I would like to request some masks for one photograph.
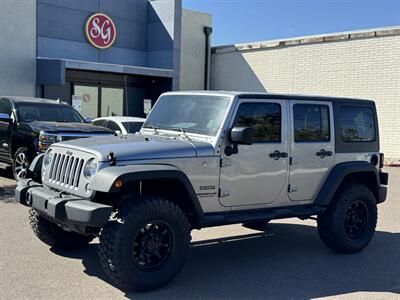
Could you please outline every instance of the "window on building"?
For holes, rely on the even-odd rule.
[[[325,105],[305,104],[296,104],[293,106],[294,124],[294,138],[295,142],[321,142],[330,141],[329,111],[329,107]]]
[[[235,121],[233,127],[250,127],[255,129],[254,142],[264,142],[279,143],[281,140],[281,108],[279,104],[273,103],[242,103],[239,107]]]
[[[340,117],[341,135],[341,139],[345,142],[366,142],[375,140],[375,130],[373,112],[371,108],[363,107],[355,107],[345,106],[340,108]]]

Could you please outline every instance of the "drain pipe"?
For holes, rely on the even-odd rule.
[[[205,47],[205,65],[204,72],[205,70],[204,77],[204,90],[209,90],[210,88],[210,79],[211,69],[210,71],[211,63],[211,41],[212,27],[205,26],[203,29],[206,38]]]

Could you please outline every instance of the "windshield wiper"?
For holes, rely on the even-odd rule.
[[[191,140],[189,136],[187,134],[186,130],[182,128],[178,127],[173,127],[175,128],[168,128],[168,130],[179,131],[180,131],[185,138],[189,140]]]

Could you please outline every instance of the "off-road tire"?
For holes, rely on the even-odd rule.
[[[266,221],[253,222],[243,223],[242,226],[249,229],[260,231],[266,231],[268,226],[267,226],[270,221],[271,220],[264,220]]]
[[[55,224],[46,219],[38,214],[34,209],[29,209],[29,219],[31,227],[36,236],[43,242],[48,245],[59,249],[70,250],[78,249],[83,247],[89,244],[94,238],[90,236],[86,236],[73,232],[69,232],[65,231]]]
[[[12,164],[12,171],[14,179],[17,180],[29,177],[29,165],[31,162],[31,158],[29,157],[29,153],[27,148],[25,147],[21,147],[17,149],[17,150],[14,154]],[[17,159],[19,159],[23,156],[26,160],[25,162],[26,166],[22,168],[24,169],[24,175],[20,177],[18,175],[21,171],[16,169],[20,167],[21,167],[19,162],[17,162]]]
[[[101,232],[99,248],[99,256],[101,264],[105,272],[118,286],[124,290],[147,291],[156,289],[166,284],[173,279],[180,270],[186,259],[188,252],[191,238],[190,234],[191,228],[188,220],[185,214],[179,207],[169,200],[156,196],[142,196],[126,200],[118,209],[114,220],[108,222]],[[155,270],[144,270],[135,260],[134,247],[137,237],[145,225],[157,221],[167,224],[173,236],[172,249],[163,264]]]
[[[359,252],[367,246],[371,240],[374,234],[377,222],[377,207],[375,197],[369,188],[364,185],[356,183],[349,183],[344,185],[339,189],[331,203],[323,214],[318,216],[318,230],[320,237],[324,244],[336,252],[349,254]],[[366,220],[356,236],[351,237],[346,230],[346,217],[350,208],[355,205],[356,201],[367,212],[367,216]]]

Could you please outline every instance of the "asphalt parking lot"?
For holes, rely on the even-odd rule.
[[[388,201],[379,206],[379,218],[377,231],[369,247],[359,254],[351,255],[338,255],[326,248],[319,240],[314,221],[301,221],[294,218],[271,222],[263,232],[246,229],[239,225],[233,225],[192,232],[193,241],[191,252],[187,262],[182,271],[173,282],[161,290],[142,294],[126,294],[112,285],[103,272],[97,259],[97,240],[86,248],[78,251],[62,252],[50,249],[36,238],[31,231],[27,219],[27,208],[16,204],[13,199],[14,181],[5,177],[10,176],[7,172],[0,171],[0,299],[86,299],[90,298],[105,299],[309,299],[323,298],[334,299],[400,299],[400,168],[387,168],[390,174]]]

